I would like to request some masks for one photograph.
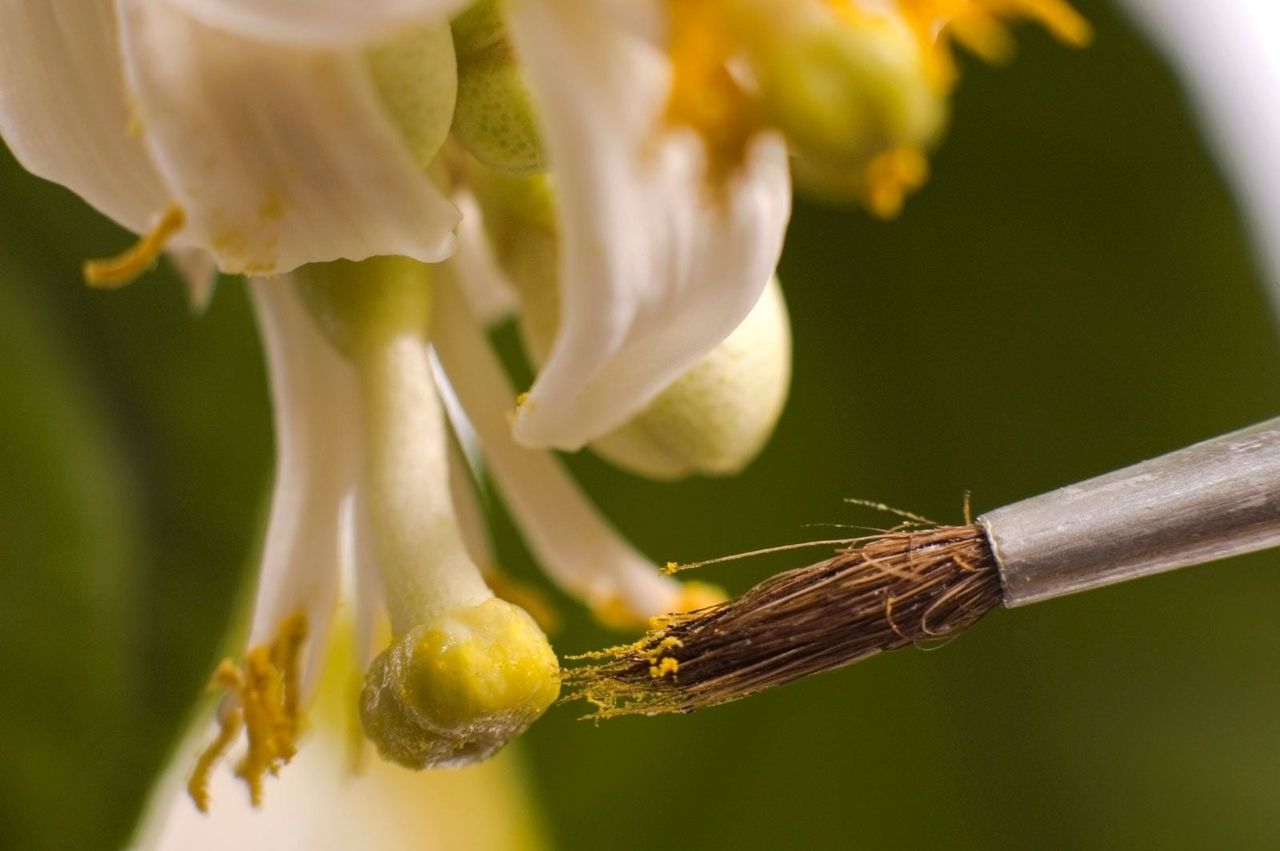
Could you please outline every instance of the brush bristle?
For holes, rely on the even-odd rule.
[[[888,532],[868,539],[819,563],[775,575],[737,598],[693,612],[664,618],[637,643],[581,657],[590,664],[565,671],[566,700],[586,699],[596,708],[590,717],[688,712],[736,700],[779,685],[855,663],[882,652],[953,636],[973,625],[1001,601],[1001,585],[994,558],[981,526],[969,525]]]

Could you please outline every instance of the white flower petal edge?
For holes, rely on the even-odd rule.
[[[186,286],[189,304],[193,312],[200,313],[207,307],[213,296],[217,281],[217,267],[212,257],[204,249],[192,248],[180,248],[167,251],[169,261]]]
[[[1183,72],[1184,80],[1202,114],[1202,125],[1251,222],[1255,246],[1267,268],[1277,308],[1280,308],[1280,174],[1280,49],[1276,43],[1280,27],[1280,5],[1273,0],[1223,0],[1214,4],[1196,0],[1125,0],[1130,7]]]
[[[137,232],[147,231],[153,218],[170,200],[140,140],[128,132],[130,121],[116,40],[117,30],[112,3],[97,0],[0,0],[0,134],[26,170],[72,189],[100,211]]]
[[[305,616],[308,637],[301,677],[303,701],[313,692],[326,649],[340,582],[342,505],[353,485],[359,453],[359,425],[351,420],[360,400],[353,371],[314,328],[289,279],[252,280],[250,288],[268,365],[276,436],[276,476],[248,647],[276,641],[282,622],[301,611]]]
[[[481,330],[447,271],[442,271],[437,284],[432,336],[438,357],[465,415],[481,438],[487,466],[529,545],[548,574],[567,591],[600,610],[623,608],[638,620],[678,609],[682,591],[680,583],[657,572],[656,566],[619,537],[549,452],[518,446],[511,437],[505,414],[511,403],[511,389]]]
[[[640,28],[642,6],[635,0],[511,0],[508,10],[511,33],[539,109],[546,146],[556,176],[561,245],[562,316],[557,341],[514,425],[516,437],[524,444],[576,450],[591,439],[621,424],[734,330],[755,304],[776,266],[790,209],[790,186],[786,150],[782,139],[767,133],[754,140],[742,165],[720,186],[708,187],[702,144],[691,131],[661,131],[671,74],[666,55]]]
[[[318,46],[350,44],[384,38],[410,26],[442,22],[468,5],[473,0],[160,0],[183,10],[206,25],[267,41]]]
[[[202,25],[168,3],[151,0],[118,0],[127,78],[136,100],[147,144],[176,201],[185,210],[191,237],[211,250],[223,272],[265,275],[290,271],[303,263],[399,254],[431,263],[452,253],[458,212],[421,170],[394,127],[375,90],[364,53],[359,49],[323,51],[264,45]]]

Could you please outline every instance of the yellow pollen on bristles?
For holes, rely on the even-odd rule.
[[[678,660],[671,657],[664,657],[657,663],[650,666],[649,671],[650,678],[659,679],[669,675],[673,675],[678,672],[680,666]]]
[[[82,272],[85,283],[94,288],[115,289],[131,283],[151,268],[165,248],[167,244],[186,224],[186,215],[182,208],[172,204],[163,214],[151,231],[141,237],[132,247],[115,257],[85,261],[82,266]]]
[[[243,729],[247,740],[246,753],[236,766],[235,773],[248,787],[252,804],[256,807],[262,803],[264,778],[267,773],[274,775],[297,753],[297,741],[302,725],[299,697],[301,652],[306,635],[306,617],[299,612],[282,622],[277,639],[269,645],[259,645],[248,650],[240,667],[227,658],[220,663],[211,680],[211,687],[227,690],[235,701],[219,717],[219,731],[212,743],[202,751],[188,783],[188,792],[198,809],[207,812],[209,775]]]
[[[866,165],[864,176],[865,181],[864,202],[872,213],[886,219],[894,218],[900,213],[907,195],[921,187],[928,178],[929,168],[927,157],[920,149],[910,146],[900,146],[888,150],[872,158]]]
[[[743,160],[750,137],[759,129],[760,122],[753,98],[735,78],[729,66],[740,47],[729,32],[720,0],[668,0],[670,27],[669,55],[672,71],[672,88],[666,111],[666,120],[670,125],[690,127],[702,138],[707,150],[709,173],[713,180],[722,178]]]

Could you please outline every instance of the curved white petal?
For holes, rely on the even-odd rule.
[[[205,250],[197,248],[177,248],[167,252],[169,261],[181,278],[187,289],[188,302],[192,310],[197,313],[203,312],[212,298],[217,282],[217,267],[212,257]]]
[[[276,476],[249,641],[250,646],[273,643],[284,620],[301,611],[306,614],[309,643],[303,671],[303,696],[312,692],[330,631],[340,582],[342,504],[354,481],[358,450],[358,391],[353,372],[314,327],[288,278],[251,281],[250,289],[268,363],[276,434]]]
[[[315,45],[337,45],[367,42],[387,37],[414,25],[439,23],[466,7],[472,0],[163,0],[183,10],[206,25],[230,31],[248,37],[284,44]]]
[[[702,144],[692,133],[660,129],[671,77],[667,58],[642,27],[645,5],[632,0],[515,0],[508,5],[512,38],[526,69],[556,179],[561,241],[562,314],[558,339],[514,426],[520,442],[573,450],[623,422],[736,328],[759,298],[776,265],[790,208],[790,187],[785,146],[780,138],[764,134],[754,141],[742,166],[720,187],[707,185]]]
[[[266,45],[206,27],[167,3],[150,0],[118,0],[127,72],[153,158],[186,214],[191,235],[213,253],[224,272],[254,274],[282,273],[309,262],[398,254],[433,263],[451,254],[459,214],[416,164],[407,144],[396,131],[377,94],[360,49],[323,51]]]
[[[111,3],[79,0],[0,0],[0,134],[24,167],[35,174],[68,187],[100,211],[136,232],[146,231],[153,215],[165,209],[169,197],[140,140],[129,133],[129,116],[118,48],[115,14]]]
[[[563,588],[596,608],[622,608],[639,620],[680,608],[681,584],[658,573],[654,564],[634,549],[613,530],[550,453],[517,445],[511,437],[506,416],[513,395],[497,360],[454,283],[443,273],[438,287],[432,335],[437,354],[461,407],[480,437],[489,470],[528,543],[547,573]]]
[[[471,311],[485,326],[492,326],[512,316],[519,308],[519,298],[513,285],[506,277],[493,254],[484,226],[483,213],[473,197],[465,193],[459,193],[453,197],[463,217],[458,229],[458,248],[452,259],[459,269],[458,279]]]
[[[1271,281],[1276,305],[1280,308],[1280,171],[1280,41],[1280,5],[1273,0],[1224,0],[1212,4],[1196,0],[1125,0],[1127,4],[1176,63],[1201,113],[1205,132],[1250,221],[1255,245]]]

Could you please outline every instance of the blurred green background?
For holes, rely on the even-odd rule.
[[[966,487],[980,511],[1280,413],[1280,350],[1264,285],[1247,251],[1239,219],[1168,72],[1107,5],[1079,2],[1099,30],[1095,46],[1077,54],[1027,30],[1013,66],[994,70],[969,62],[931,182],[897,222],[799,204],[782,267],[795,328],[795,377],[790,405],[770,449],[739,479],[658,485],[628,477],[587,456],[571,464],[621,529],[657,560],[689,560],[829,534],[806,523],[889,523],[841,500],[861,496],[956,522]],[[1280,555],[1268,553],[991,617],[970,634],[935,652],[908,651],[695,716],[578,723],[575,708],[557,708],[524,739],[527,772],[554,848],[1280,848],[1280,683],[1275,675]],[[0,651],[6,683],[0,694],[0,848],[111,848],[122,842],[217,656],[256,550],[270,474],[272,433],[260,357],[242,286],[228,281],[205,316],[193,317],[173,276],[160,272],[119,293],[93,293],[78,285],[79,259],[113,251],[125,237],[68,193],[24,174],[6,155],[0,166],[0,485]],[[571,617],[556,646],[567,653],[614,641],[565,601]],[[766,560],[719,566],[703,577],[739,590],[788,562]],[[536,575],[508,523],[499,515],[503,559],[517,574]]]

